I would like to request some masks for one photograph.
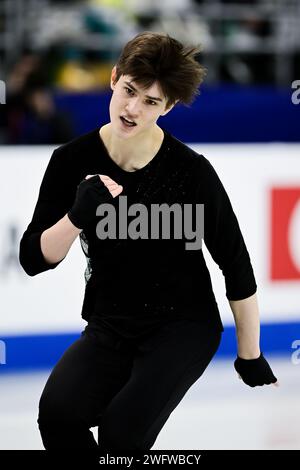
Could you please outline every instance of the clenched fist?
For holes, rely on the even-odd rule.
[[[80,229],[85,229],[94,218],[96,214],[97,207],[102,203],[108,202],[118,195],[123,191],[123,187],[106,175],[88,175],[79,183],[73,205],[67,214],[73,225]]]

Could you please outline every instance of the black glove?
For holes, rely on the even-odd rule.
[[[97,174],[95,176],[82,180],[78,185],[74,204],[67,214],[70,220],[77,228],[82,229],[86,228],[91,221],[96,217],[96,210],[99,205],[113,199],[113,196]]]
[[[262,351],[260,355],[257,359],[242,359],[238,355],[234,363],[235,369],[241,377],[244,382],[251,387],[266,385],[277,382],[277,379],[274,375],[267,361],[264,357]]]

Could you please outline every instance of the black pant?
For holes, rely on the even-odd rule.
[[[150,335],[135,340],[119,339],[112,333],[97,331],[91,325],[87,325],[80,338],[67,349],[52,371],[44,389],[39,404],[38,424],[45,449],[60,449],[137,450],[150,450],[163,426],[171,413],[179,403],[193,383],[202,375],[219,347],[222,333],[207,325],[201,324],[195,320],[177,320],[158,328]],[[90,428],[98,425],[98,445]]]

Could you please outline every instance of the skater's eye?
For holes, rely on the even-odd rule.
[[[129,88],[128,87],[124,87],[124,89],[128,92],[126,93],[130,95],[131,93],[134,94],[133,90],[132,90]]]
[[[134,94],[134,91],[128,87],[124,87],[124,90],[125,88],[127,94],[131,96],[135,95]],[[145,100],[149,103],[148,104],[154,105],[158,104],[154,101],[149,99]]]
[[[150,105],[151,102],[151,105],[157,105],[157,103],[151,100],[147,100]]]

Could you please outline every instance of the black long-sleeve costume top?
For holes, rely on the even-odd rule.
[[[127,195],[127,204],[140,203],[150,209],[150,204],[181,204],[204,204],[204,241],[213,259],[218,265],[224,275],[227,299],[240,300],[250,296],[256,292],[257,287],[249,255],[235,214],[225,188],[209,160],[191,149],[164,129],[164,139],[158,152],[150,162],[140,169],[130,172],[123,169],[112,160],[99,134],[99,129],[95,129],[55,149],[51,157],[42,180],[36,205],[32,219],[21,239],[19,257],[22,266],[28,275],[32,276],[57,267],[62,260],[53,264],[46,263],[41,250],[40,239],[42,232],[53,225],[65,215],[73,204],[78,184],[88,175],[98,174],[107,175],[123,186],[123,192],[112,200],[118,220],[118,197]],[[100,219],[95,214],[95,224],[79,233],[81,245],[87,261],[85,273],[85,289],[81,314],[86,321],[101,325],[127,337],[133,337],[141,332],[147,332],[161,323],[181,318],[187,318],[210,324],[214,328],[223,331],[223,325],[213,291],[209,272],[201,249],[188,251],[185,247],[186,239],[167,238],[152,239],[150,230],[148,239],[122,239],[116,238],[99,239],[96,234],[95,225]]]

